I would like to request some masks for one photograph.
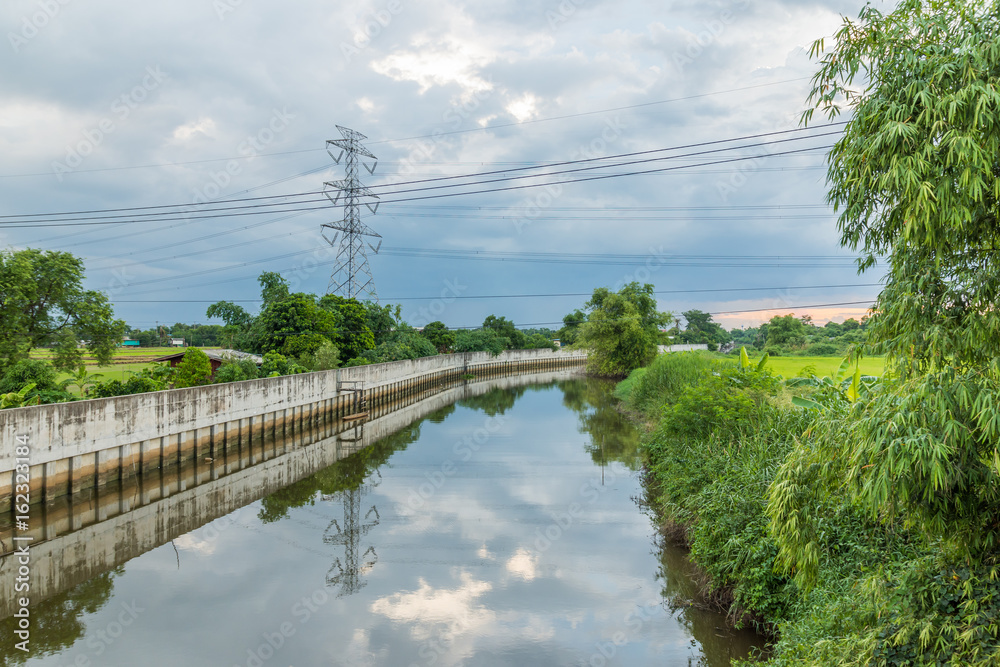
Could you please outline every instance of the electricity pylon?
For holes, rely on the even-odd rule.
[[[367,255],[366,244],[376,255],[381,245],[381,236],[375,232],[361,221],[361,205],[366,206],[372,214],[376,213],[379,204],[378,197],[360,182],[358,166],[362,165],[372,175],[377,164],[377,158],[360,143],[368,137],[360,133],[337,125],[343,139],[326,141],[328,153],[337,165],[345,158],[346,179],[340,181],[324,182],[324,193],[333,204],[338,205],[343,200],[344,213],[342,221],[323,224],[321,231],[324,238],[331,246],[338,246],[336,261],[327,290],[327,294],[335,294],[348,298],[359,298],[379,302]],[[365,242],[364,235],[379,239],[377,246]],[[331,239],[327,234],[327,230],[337,231]],[[336,156],[331,147],[341,149]],[[362,158],[370,158],[371,165],[364,162]]]

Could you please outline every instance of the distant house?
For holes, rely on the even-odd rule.
[[[140,340],[134,339],[124,338],[121,343],[121,346],[126,347],[140,347]]]
[[[170,338],[170,346],[175,347],[184,347],[185,343],[184,338]]]
[[[206,349],[201,351],[203,351],[209,359],[211,364],[212,375],[227,361],[245,359],[249,359],[259,366],[264,362],[261,356],[236,350],[226,349]],[[185,352],[178,352],[151,360],[154,362],[169,362],[171,367],[176,367],[184,357]]]

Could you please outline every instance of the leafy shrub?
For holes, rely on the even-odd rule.
[[[260,371],[256,363],[251,359],[244,358],[242,359],[235,359],[224,362],[216,372],[214,378],[214,383],[221,383],[242,381],[256,379],[260,377]]]
[[[161,385],[151,378],[135,375],[125,381],[116,379],[106,382],[98,384],[92,391],[93,398],[104,398],[153,392],[163,389]]]
[[[808,346],[804,352],[808,356],[836,356],[839,352],[837,346],[831,343],[826,343],[820,342]]]
[[[379,363],[435,356],[438,352],[434,345],[425,337],[413,331],[393,332],[383,343],[375,348],[364,352],[361,356],[370,363]]]
[[[265,378],[302,373],[309,371],[294,361],[290,361],[287,357],[277,352],[272,351],[267,353],[263,356],[263,361],[259,373],[259,377]]]
[[[658,355],[647,369],[633,380],[629,400],[633,408],[646,412],[658,410],[666,402],[676,401],[684,387],[694,383],[716,363],[706,354],[695,352],[682,352]]]
[[[312,355],[310,360],[312,363],[305,365],[314,371],[321,371],[335,369],[340,365],[339,351],[335,345],[331,342],[327,341],[316,350]]]
[[[181,361],[177,366],[174,381],[175,388],[184,388],[205,385],[211,381],[212,369],[210,360],[204,352],[197,348],[191,347],[186,350]]]
[[[38,359],[26,359],[17,362],[9,367],[0,379],[0,393],[18,392],[27,384],[34,383],[34,391],[38,392],[59,389],[54,368],[48,362]]]
[[[508,348],[510,341],[493,329],[482,329],[473,331],[460,331],[455,334],[454,352],[487,351],[496,357]]]
[[[728,366],[714,372],[704,372],[698,380],[684,387],[675,401],[664,408],[663,417],[663,428],[674,437],[705,438],[711,434],[726,437],[753,426],[755,408],[763,403],[767,396],[777,394],[779,382],[766,371]]]

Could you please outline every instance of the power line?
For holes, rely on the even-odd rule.
[[[267,200],[299,198],[323,195],[322,190],[237,199],[229,199],[200,203],[172,204],[50,213],[0,215],[0,225],[27,222],[26,218],[44,218],[44,222],[62,222],[176,215],[181,211],[160,209],[195,209],[193,213],[212,213],[272,206],[297,205],[325,201],[321,197],[293,202],[258,203]],[[372,189],[473,178],[531,170],[544,169],[640,156],[670,151],[683,150],[764,137],[803,132],[806,128],[792,129],[678,146],[626,153],[603,157],[549,163],[537,166],[489,171],[369,186]],[[546,176],[553,176],[609,167],[618,167],[651,162],[701,156],[722,152],[754,148],[835,135],[840,132],[826,132],[772,141],[733,146],[684,154],[624,161],[614,164],[593,166],[569,170],[554,171],[467,183],[387,192],[391,195],[440,189],[444,187],[462,187]],[[829,147],[825,146],[794,151],[739,158],[749,159],[787,155]],[[809,131],[839,126],[845,123],[834,123],[808,128]],[[131,215],[83,217],[107,213],[129,213]],[[241,206],[207,207],[219,204],[243,204],[247,202],[257,202]],[[601,176],[611,178],[629,174],[614,173]],[[684,168],[704,165],[679,165]],[[152,211],[148,213],[132,213],[138,211]],[[660,170],[637,173],[656,173]]]
[[[495,193],[594,181],[615,178],[681,170],[695,167],[769,158],[774,156],[797,154],[808,148],[777,153],[738,157],[692,165],[684,165],[646,170],[541,183],[529,184],[469,191],[444,193],[403,198],[383,200],[383,204],[418,201],[451,197]],[[82,219],[78,221],[48,222],[21,224],[17,221],[0,224],[0,228],[45,227],[53,227],[144,223],[194,219],[199,220],[277,213],[307,212],[321,210],[330,210],[329,206],[304,208],[292,208],[280,210],[258,211],[252,210],[243,212],[218,214],[211,212],[203,216],[184,216],[180,218],[166,217],[122,220]],[[253,209],[272,205],[258,205],[247,207],[239,207]],[[498,180],[517,180],[522,177]],[[175,214],[167,211],[166,215]]]

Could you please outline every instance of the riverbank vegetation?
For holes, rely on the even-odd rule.
[[[711,576],[711,591],[738,617],[775,632],[774,665],[1000,665],[1000,413],[1000,285],[998,201],[1000,190],[1000,109],[995,92],[1000,81],[1000,3],[904,1],[887,15],[868,4],[857,21],[846,21],[829,53],[817,42],[812,52],[822,58],[811,99],[815,107],[835,118],[843,104],[853,112],[829,157],[830,202],[838,209],[842,245],[859,253],[862,272],[884,262],[888,271],[867,327],[866,351],[886,354],[886,378],[865,377],[851,359],[837,376],[781,384],[743,355],[739,362],[696,369],[692,362],[666,355],[618,389],[620,397],[652,423],[646,446],[651,501],[669,532],[690,543],[692,558]]]

